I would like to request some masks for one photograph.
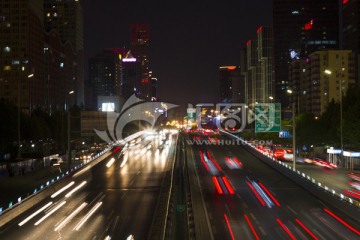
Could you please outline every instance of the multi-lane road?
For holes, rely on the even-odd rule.
[[[188,134],[185,139],[188,144],[187,148],[191,155],[188,160],[194,159],[198,178],[203,192],[203,197],[206,208],[208,225],[214,239],[347,239],[359,239],[360,222],[348,216],[326,204],[304,189],[258,159],[241,145],[223,144],[210,144],[206,141],[212,142],[217,141],[227,143],[221,139],[229,139],[225,136],[215,135]],[[194,140],[201,140],[196,143]]]
[[[85,167],[68,178],[64,188],[58,188],[53,195],[47,197],[25,212],[3,226],[0,230],[0,239],[130,239],[130,235],[137,239],[148,239],[156,222],[156,211],[164,184],[164,175],[170,166],[183,166],[179,164],[174,164],[176,153],[176,143],[182,142],[184,156],[189,175],[190,186],[196,239],[337,239],[360,239],[360,224],[358,220],[323,202],[300,186],[265,164],[247,149],[233,141],[220,141],[226,144],[208,144],[221,140],[230,140],[226,135],[207,135],[191,133],[168,138],[160,148],[156,135],[154,139],[135,140],[118,150],[114,148],[109,156],[93,167]],[[170,235],[176,240],[176,235]],[[183,237],[190,235],[183,233]],[[179,225],[177,229],[184,227]]]
[[[165,170],[167,165],[173,156],[175,142],[175,138],[169,140],[161,150],[149,140],[137,141],[128,144],[127,149],[111,150],[115,152],[95,166],[91,168],[86,167],[78,172],[68,179],[67,189],[62,191],[62,188],[13,220],[0,229],[0,239],[14,240],[19,239],[100,239],[128,239],[132,236],[136,239],[147,239],[151,229]]]

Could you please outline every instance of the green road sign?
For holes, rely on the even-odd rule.
[[[264,103],[260,104],[256,104],[255,107],[255,132],[279,132],[281,129],[281,104],[279,103]]]

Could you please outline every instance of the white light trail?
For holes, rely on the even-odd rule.
[[[86,215],[75,227],[74,230],[78,231],[82,226],[91,216],[102,204],[102,202],[98,202]]]
[[[63,206],[65,203],[66,205],[66,201],[63,201],[43,217],[34,224],[36,226],[38,225],[51,215],[53,213]]]
[[[38,210],[32,214],[17,225],[21,226],[20,227],[30,220],[35,216],[44,210],[52,204],[54,202],[50,202],[48,203]]]
[[[67,185],[56,192],[52,195],[51,194],[51,198],[54,198],[66,190],[67,189],[69,188],[74,184],[76,183],[73,181]]]
[[[107,168],[110,168],[113,164],[115,162],[115,158],[111,158],[109,162],[106,164]]]
[[[73,193],[79,189],[87,183],[88,182],[84,181],[83,182],[68,193],[64,196],[67,198],[70,197]]]
[[[71,222],[71,219],[77,215],[87,204],[85,201],[84,203],[83,203],[73,212],[60,223],[54,230],[55,231],[57,231],[64,227],[70,220]]]

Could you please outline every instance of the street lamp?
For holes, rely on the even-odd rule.
[[[272,104],[274,98],[271,96],[269,96],[269,98]]]
[[[72,169],[71,168],[71,117],[70,106],[67,113],[68,121],[67,138],[67,144],[68,144],[67,148],[68,154],[67,152],[68,162],[68,170]],[[75,92],[73,90],[68,92],[67,98]]]
[[[293,141],[293,168],[295,171],[296,167],[296,133],[295,116],[295,102],[293,102],[292,105],[292,127],[293,137],[292,135]],[[294,93],[293,92],[291,89],[287,89],[287,93],[290,94]],[[298,100],[299,102],[299,98],[298,96]]]
[[[340,106],[340,137],[341,153],[343,153],[343,122],[342,99],[343,94],[342,87],[343,89],[342,82],[343,81],[341,78],[340,83],[340,88],[339,86],[340,96],[339,100]],[[332,73],[332,71],[328,69],[326,69],[325,68],[324,73],[330,76]],[[346,70],[344,69],[346,68],[342,68],[342,71]]]

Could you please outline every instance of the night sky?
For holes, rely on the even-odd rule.
[[[271,25],[272,9],[271,0],[257,0],[247,1],[243,0],[213,1],[194,0],[178,1],[165,1],[133,0],[129,1],[109,0],[81,0],[84,13],[85,34],[84,32],[86,71],[88,71],[87,61],[105,48],[120,47],[130,48],[130,24],[135,23],[148,23],[150,27],[149,62],[154,76],[158,78],[158,96],[163,101],[178,104],[184,107],[189,103],[195,104],[203,102],[217,103],[219,98],[219,82],[218,67],[224,65],[240,65],[240,49],[245,46],[247,40],[255,37],[257,28],[262,25]]]

